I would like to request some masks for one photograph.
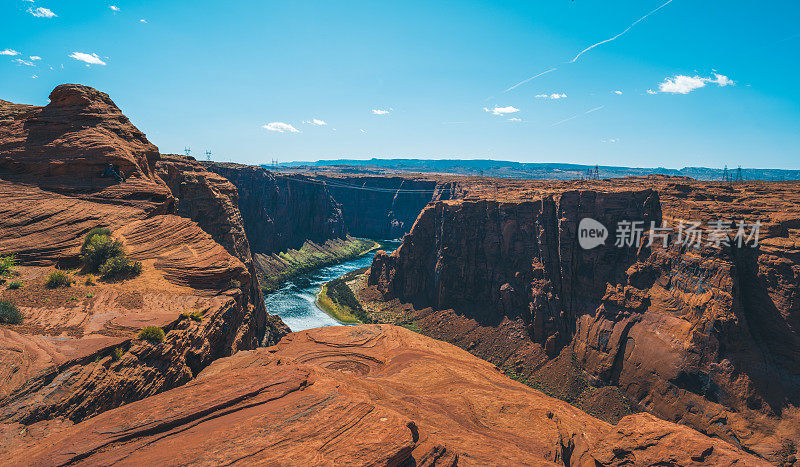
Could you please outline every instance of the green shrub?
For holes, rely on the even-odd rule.
[[[81,258],[83,262],[85,272],[97,272],[101,267],[105,263],[111,258],[125,256],[124,247],[120,241],[112,239],[110,236],[101,234],[94,234],[87,237],[81,250]]]
[[[10,255],[8,256],[0,256],[0,275],[4,275],[12,271],[13,268],[17,266],[18,262],[15,256]]]
[[[46,287],[50,288],[69,287],[74,281],[72,277],[67,273],[63,271],[59,270],[53,270],[47,277],[45,284]]]
[[[125,351],[122,347],[118,347],[113,350],[113,351],[111,355],[113,361],[117,361],[121,359],[125,352]]]
[[[202,321],[203,312],[199,311],[194,311],[192,312],[185,312],[181,314],[181,317],[185,319],[190,319],[198,322]]]
[[[155,326],[146,326],[139,332],[138,338],[143,340],[147,340],[151,342],[161,342],[165,339],[165,334],[162,328]]]
[[[111,237],[111,230],[107,228],[103,227],[98,227],[92,229],[86,234],[83,246],[82,245],[82,250],[86,248],[90,242],[91,238],[96,235],[104,236],[107,237]]]
[[[7,300],[0,300],[0,323],[9,324],[18,324],[22,322],[23,317],[17,306],[13,303]]]
[[[13,290],[21,288],[23,285],[22,281],[16,280],[8,283],[7,288]]]
[[[100,273],[102,278],[107,280],[109,279],[133,277],[139,275],[142,269],[142,265],[141,262],[129,260],[126,256],[118,256],[108,259],[100,268]]]

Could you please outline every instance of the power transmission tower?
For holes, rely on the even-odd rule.
[[[740,164],[737,168],[736,172],[735,181],[739,182],[743,181],[742,174],[742,169]]]
[[[207,161],[211,161],[212,152],[210,150],[206,150],[208,151],[205,151],[206,159]]]
[[[185,147],[184,151],[186,156],[189,157],[190,157],[191,152],[191,148],[189,147]]]
[[[728,170],[727,165],[725,165],[723,171],[723,173],[722,180],[728,182],[726,181],[730,181],[730,175]]]

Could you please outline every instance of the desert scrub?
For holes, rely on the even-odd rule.
[[[18,280],[14,280],[14,281],[9,282],[7,286],[8,289],[15,290],[20,288],[24,285],[23,284],[22,282]]]
[[[112,361],[119,361],[122,357],[124,355],[125,351],[122,347],[118,347],[113,350],[113,351],[111,355]]]
[[[145,340],[156,343],[161,342],[165,339],[165,334],[162,328],[155,326],[146,326],[139,332],[138,337],[140,339]]]
[[[132,277],[140,274],[142,269],[142,263],[137,261],[132,261],[128,258],[124,256],[118,256],[108,259],[100,268],[100,274],[103,279],[116,279]]]
[[[13,268],[17,267],[18,262],[15,256],[11,255],[6,256],[0,256],[0,276],[13,274]]]
[[[108,229],[93,229],[87,236],[81,249],[81,258],[83,262],[85,272],[97,272],[105,262],[114,257],[125,256],[124,248],[121,242],[110,237],[110,235],[103,233],[108,231]]]
[[[81,250],[81,258],[83,262],[83,273],[99,273],[103,279],[121,279],[140,275],[143,265],[137,261],[131,261],[126,255],[124,245],[118,240],[111,238],[111,231],[107,228],[96,228],[88,231]],[[85,280],[85,285],[94,285],[94,278],[89,274]]]
[[[18,324],[22,322],[23,317],[17,306],[13,303],[7,300],[0,300],[0,323],[7,324]]]
[[[49,288],[69,287],[74,282],[73,278],[67,273],[61,270],[55,270],[48,274],[45,282],[45,286]]]
[[[85,276],[84,285],[89,286],[91,286],[96,285],[95,278],[93,274],[88,274]]]
[[[185,319],[190,319],[198,322],[202,321],[202,319],[203,313],[199,311],[194,311],[192,312],[185,312],[181,314],[181,317]]]

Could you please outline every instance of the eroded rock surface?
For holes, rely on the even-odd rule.
[[[763,465],[759,460],[722,441],[710,439],[690,429],[644,415],[633,416],[615,427],[503,376],[493,366],[456,347],[396,326],[370,326],[321,328],[287,335],[277,346],[239,353],[214,362],[192,381],[181,387],[107,412],[54,435],[20,448],[26,465],[189,463],[214,464],[238,462],[251,464],[466,465],[625,465],[633,460],[637,465],[666,465],[675,459],[679,465]]]

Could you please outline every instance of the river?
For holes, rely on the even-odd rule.
[[[318,327],[343,325],[317,307],[315,303],[317,295],[325,283],[341,276],[351,271],[371,265],[375,250],[374,250],[352,260],[321,268],[295,277],[285,282],[281,288],[265,297],[265,303],[268,314],[277,314],[292,331],[298,331]],[[399,242],[381,242],[381,248],[388,252],[399,246]]]

